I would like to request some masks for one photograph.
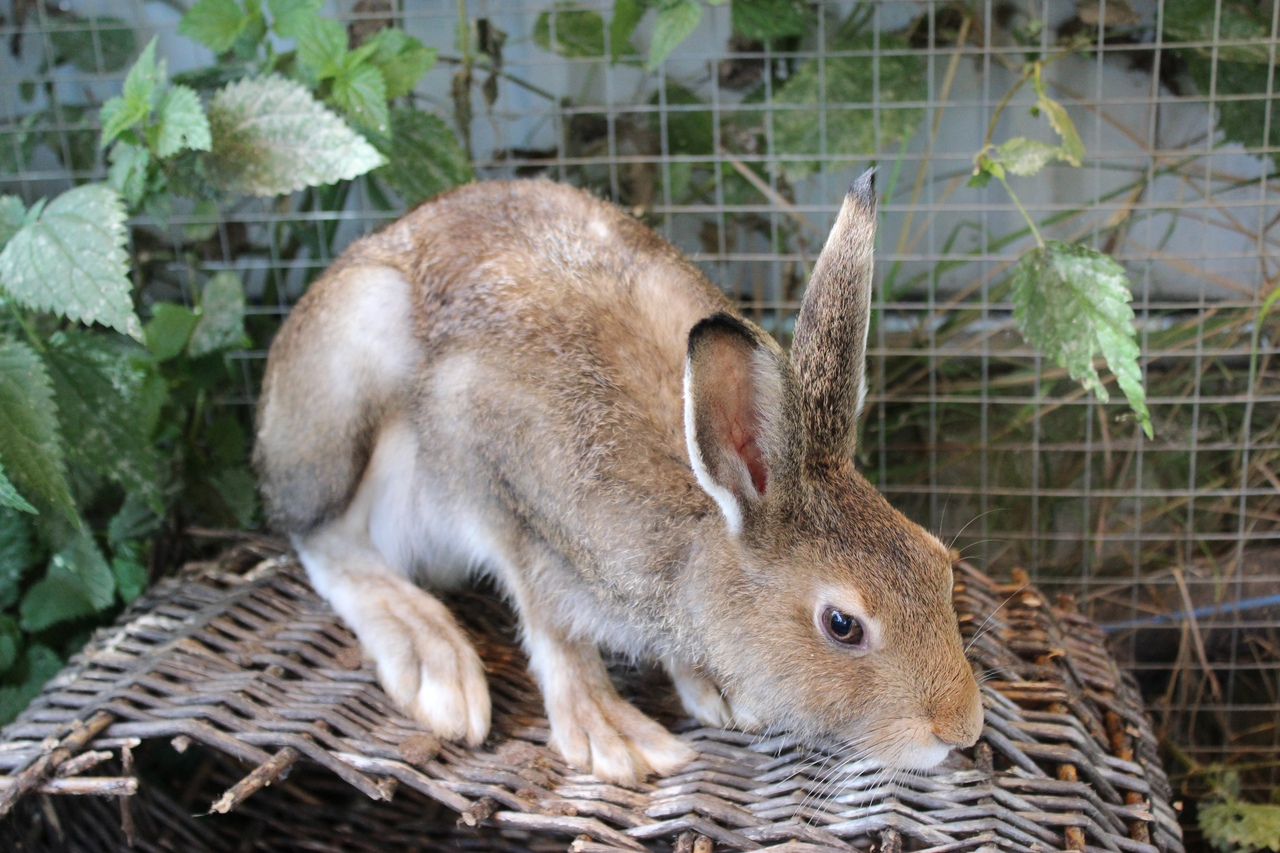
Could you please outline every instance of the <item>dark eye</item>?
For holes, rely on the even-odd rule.
[[[844,645],[858,647],[864,645],[865,633],[863,626],[856,618],[833,607],[827,607],[824,612],[822,621],[824,629],[832,639]]]

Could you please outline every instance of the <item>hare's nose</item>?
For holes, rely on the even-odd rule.
[[[951,747],[964,748],[974,745],[981,733],[983,724],[983,712],[980,696],[975,689],[971,699],[961,702],[941,713],[934,720],[932,726],[933,734]]]

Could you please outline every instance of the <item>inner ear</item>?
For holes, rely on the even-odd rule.
[[[745,322],[726,314],[717,314],[697,324],[690,334],[685,387],[685,427],[691,463],[700,485],[718,502],[732,531],[740,529],[744,510],[765,498],[775,474],[774,469],[783,449],[782,410],[786,366],[782,355]]]

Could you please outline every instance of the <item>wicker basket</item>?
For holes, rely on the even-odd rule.
[[[511,614],[491,595],[468,593],[450,600],[487,663],[494,705],[493,734],[479,750],[440,742],[397,711],[380,689],[354,638],[310,588],[296,563],[282,551],[260,544],[234,550],[216,564],[193,564],[137,601],[114,628],[100,633],[1,736],[0,847],[18,850],[529,850],[759,849],[799,851],[867,849],[933,851],[1058,849],[1182,853],[1181,835],[1148,721],[1133,686],[1104,648],[1103,635],[1064,601],[1053,607],[1020,576],[1000,585],[963,562],[955,566],[955,602],[975,665],[985,670],[986,727],[979,745],[932,775],[891,773],[864,767],[833,779],[822,755],[784,738],[768,740],[682,721],[670,686],[655,671],[615,666],[622,692],[679,732],[701,755],[678,776],[628,790],[577,773],[547,747],[547,722],[513,635]]]

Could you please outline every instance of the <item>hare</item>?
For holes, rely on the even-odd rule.
[[[545,700],[553,747],[572,765],[619,784],[676,772],[695,754],[687,744],[621,698],[612,687],[599,649],[662,661],[690,715],[709,725],[783,730],[900,768],[927,768],[979,737],[984,712],[952,610],[950,553],[938,540],[895,510],[854,468],[855,425],[865,393],[864,362],[870,303],[875,206],[871,172],[853,184],[816,266],[798,319],[790,359],[766,333],[734,312],[728,300],[670,245],[622,211],[579,190],[542,180],[471,184],[445,193],[350,247],[299,301],[272,344],[261,397],[254,458],[270,520],[291,538],[315,588],[355,631],[393,701],[440,736],[478,746],[490,729],[490,702],[483,663],[448,610],[415,580],[441,590],[487,574],[514,604],[530,666]]]

